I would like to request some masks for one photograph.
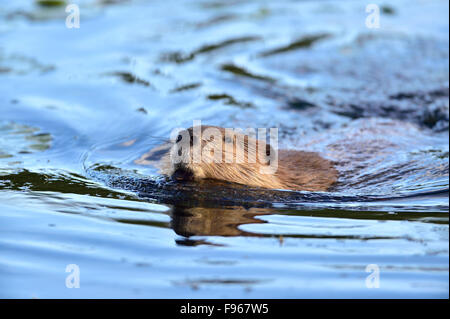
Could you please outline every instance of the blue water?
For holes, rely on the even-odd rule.
[[[449,230],[448,226],[449,152],[449,112],[448,1],[393,1],[381,8],[380,29],[367,29],[365,5],[357,1],[143,1],[77,1],[81,11],[80,29],[67,29],[65,6],[45,6],[36,1],[3,2],[0,11],[0,267],[0,298],[449,298]],[[174,128],[192,126],[193,120],[226,127],[278,127],[281,147],[318,152],[336,162],[341,176],[333,189],[323,193],[258,190],[229,185],[175,185],[163,182],[156,167],[135,164],[137,158],[169,137]],[[67,266],[74,264],[79,268],[79,288],[66,288]],[[379,268],[379,288],[367,288],[368,264]]]

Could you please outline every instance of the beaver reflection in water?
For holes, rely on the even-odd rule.
[[[161,169],[161,173],[175,180],[189,180],[198,181],[204,179],[211,179],[270,189],[281,189],[313,191],[325,191],[337,181],[338,173],[330,161],[320,157],[317,153],[291,150],[276,150],[268,144],[261,140],[257,140],[247,135],[220,127],[203,125],[180,131],[175,142],[167,146],[158,147],[143,155],[136,163],[141,164],[148,164],[155,154],[165,150],[157,166]]]

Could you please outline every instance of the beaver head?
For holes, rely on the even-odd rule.
[[[179,131],[170,150],[170,165],[165,174],[176,180],[190,180],[213,179],[249,185],[265,187],[278,188],[282,186],[277,180],[275,174],[278,164],[278,154],[276,149],[263,141],[234,130],[215,126],[208,126],[202,125]]]

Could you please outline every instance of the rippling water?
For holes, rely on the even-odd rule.
[[[365,28],[365,5],[357,1],[77,1],[81,11],[81,29],[66,29],[64,6],[55,1],[18,1],[2,3],[0,34],[0,296],[10,298],[84,297],[167,298],[296,298],[433,297],[448,298],[449,76],[448,1],[395,1],[381,7],[381,29]],[[280,147],[316,151],[338,163],[339,181],[329,192],[317,193],[257,189],[212,182],[179,185],[162,180],[154,166],[135,164],[135,160],[152,148],[161,144],[175,127],[189,127],[196,118],[207,124],[229,127],[279,127]],[[66,265],[75,264],[80,267],[80,289],[66,289]],[[366,288],[367,265],[376,264],[380,271],[380,288]]]

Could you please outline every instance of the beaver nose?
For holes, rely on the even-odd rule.
[[[191,180],[193,179],[193,175],[191,171],[179,168],[173,172],[173,173],[171,177],[173,181],[186,181]]]

